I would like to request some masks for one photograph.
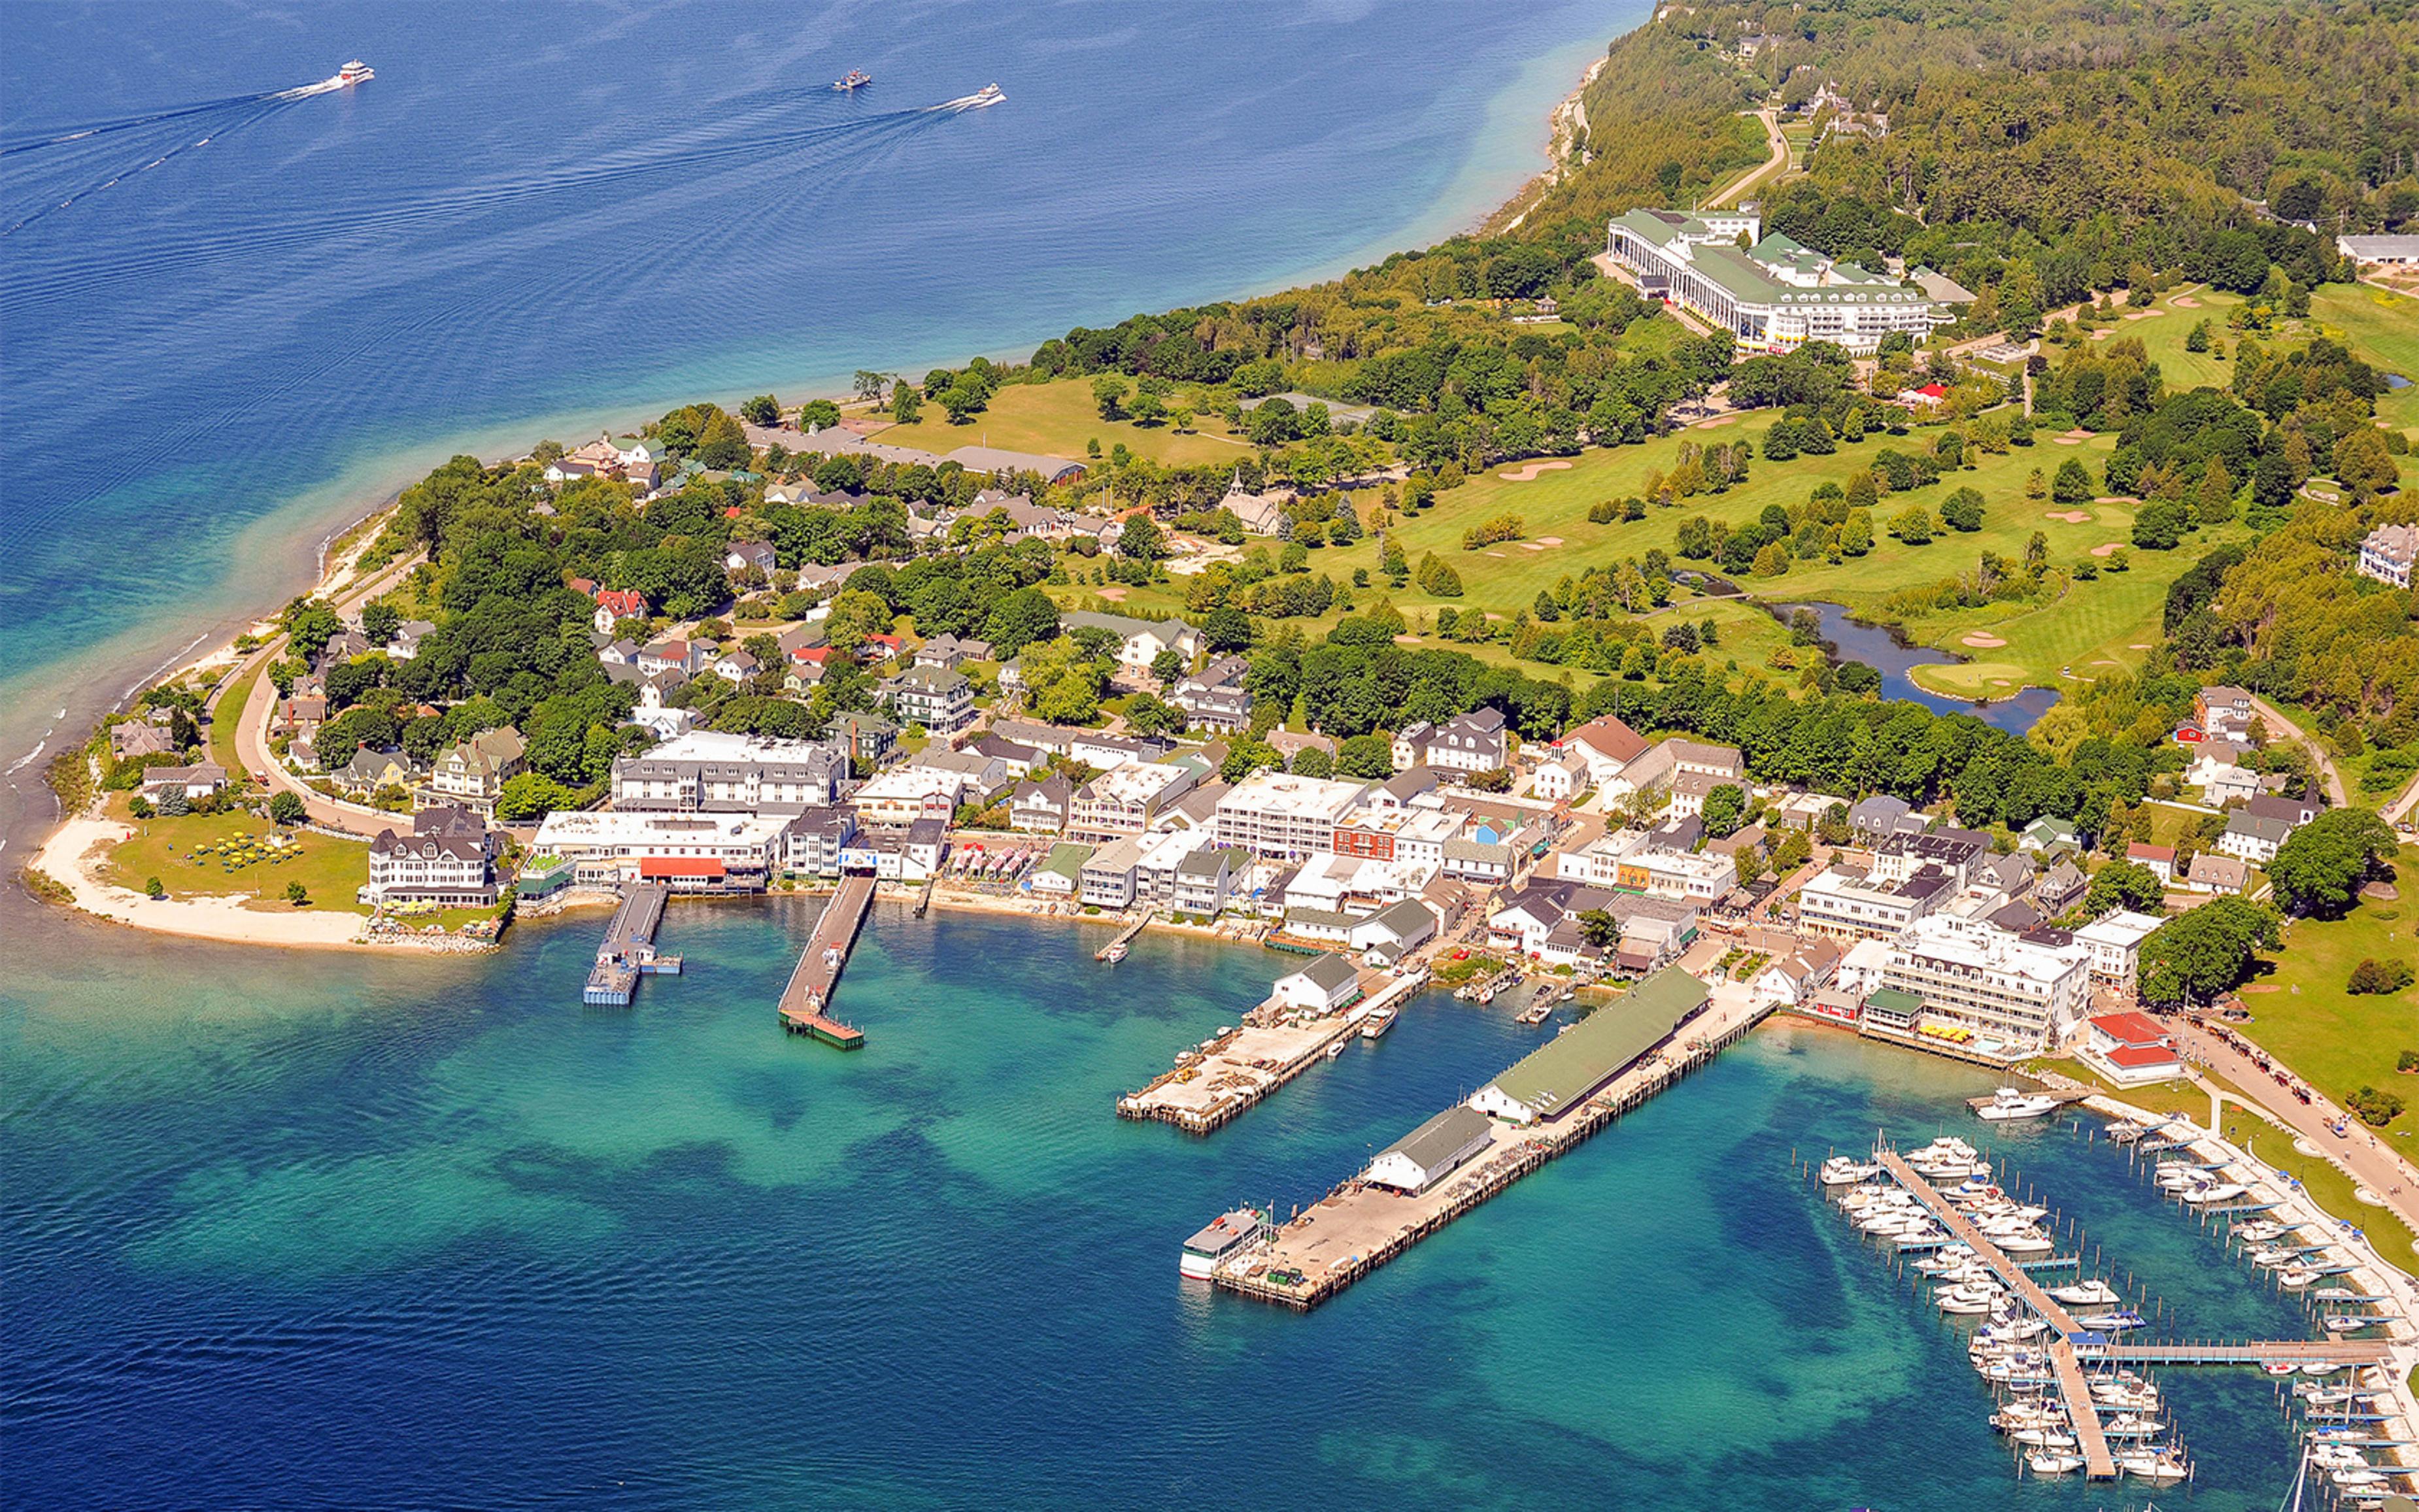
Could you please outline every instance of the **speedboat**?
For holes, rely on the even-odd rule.
[[[2300,1257],[2302,1253],[2299,1249],[2275,1246],[2257,1246],[2251,1250],[2248,1257],[2252,1262],[2264,1268],[2276,1269],[2293,1265]]]
[[[2010,1435],[2016,1443],[2055,1450],[2071,1450],[2076,1447],[2076,1442],[2072,1434],[2047,1427],[2027,1427],[2019,1429]]]
[[[872,82],[871,76],[859,69],[854,69],[832,85],[832,89],[839,92],[852,92]]]
[[[2079,1316],[2075,1320],[2078,1325],[2087,1330],[2103,1333],[2117,1332],[2145,1326],[2147,1319],[2137,1311],[2127,1308]]]
[[[2037,1229],[2028,1229],[2021,1233],[1995,1239],[1995,1242],[2004,1252],[2013,1256],[2045,1253],[2054,1247],[2054,1242]]]
[[[2320,1278],[2320,1273],[2308,1265],[2298,1263],[2285,1265],[2277,1273],[2278,1284],[2283,1288],[2296,1289],[2307,1287]]]
[[[2333,1374],[2344,1368],[2339,1363],[2327,1361],[2312,1361],[2302,1364],[2299,1368],[2303,1375],[2314,1377],[2321,1377]]]
[[[2039,1118],[2054,1112],[2059,1104],[2057,1099],[2038,1093],[2028,1093],[2013,1087],[2003,1087],[1996,1089],[1991,1101],[1976,1109],[1977,1115],[1987,1121],[2006,1121]]]
[[[2047,1476],[2067,1474],[2084,1467],[2085,1460],[2080,1455],[2045,1450],[2027,1455],[2026,1464],[2035,1474]]]
[[[2090,1389],[2094,1402],[2102,1406],[2133,1412],[2156,1413],[2161,1404],[2161,1397],[2156,1388],[2146,1385],[2129,1386],[2109,1382],[2096,1384]]]
[[[2048,1288],[2047,1293],[2054,1301],[2072,1305],[2103,1306],[2116,1304],[2120,1299],[2119,1295],[2102,1279],[2095,1278],[2088,1282]]]

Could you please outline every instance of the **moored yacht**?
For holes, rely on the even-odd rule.
[[[2007,1121],[2040,1118],[2055,1111],[2059,1104],[2057,1099],[2041,1093],[2028,1093],[2012,1087],[1998,1088],[1991,1100],[1975,1109],[1978,1116],[1987,1121]]]
[[[2119,1296],[2104,1280],[2095,1278],[2087,1282],[2047,1288],[2047,1294],[2058,1303],[2079,1306],[2097,1306],[2113,1305],[2120,1300]]]

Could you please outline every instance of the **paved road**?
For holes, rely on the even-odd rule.
[[[2296,741],[2307,748],[2327,789],[2331,804],[2338,809],[2349,805],[2348,791],[2339,771],[2317,740],[2306,733],[2292,720],[2267,701],[2255,696],[2251,700],[2254,714],[2265,722],[2273,738],[2279,736]]]
[[[1720,193],[1705,202],[1708,208],[1718,208],[1734,203],[1752,190],[1777,176],[1787,167],[1791,156],[1789,145],[1778,123],[1775,111],[1767,107],[1754,113],[1765,131],[1769,154],[1768,161],[1748,171]]]
[[[2346,1115],[2313,1089],[2313,1103],[2303,1104],[2252,1060],[2211,1032],[2179,1020],[2169,1020],[2179,1045],[2190,1058],[2211,1069],[2255,1098],[2259,1105],[2344,1168],[2360,1183],[2386,1198],[2390,1207],[2419,1232],[2419,1173],[2396,1147],[2394,1134],[2377,1133],[2352,1119],[2348,1136],[2337,1138],[2330,1126]],[[2410,1256],[2395,1257],[2396,1263],[2408,1265]],[[2359,1213],[2340,1214],[2358,1223]]]
[[[237,756],[247,773],[265,774],[270,792],[293,792],[301,798],[311,822],[328,828],[370,838],[397,825],[398,815],[330,798],[305,786],[273,758],[266,734],[277,702],[276,686],[265,675],[254,681],[247,705],[233,716],[239,722],[236,738]],[[416,554],[355,585],[333,602],[342,612],[391,588],[424,560]],[[221,691],[229,687],[254,665],[263,665],[285,651],[286,640],[282,634],[254,652],[220,683]]]

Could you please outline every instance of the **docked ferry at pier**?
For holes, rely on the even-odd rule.
[[[1221,1263],[1260,1238],[1267,1222],[1264,1214],[1248,1207],[1228,1211],[1184,1242],[1179,1269],[1185,1277],[1209,1280]]]

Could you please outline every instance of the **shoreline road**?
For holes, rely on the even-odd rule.
[[[2305,1105],[2247,1057],[2211,1032],[2180,1020],[2169,1020],[2179,1044],[2191,1059],[2210,1068],[2255,1098],[2262,1109],[2347,1172],[2419,1234],[2419,1171],[2382,1135],[2352,1118],[2349,1134],[2339,1137],[2331,1131],[2333,1123],[2350,1117],[2312,1089],[2313,1102]],[[2394,1263],[2409,1270],[2411,1255],[2394,1256]],[[2342,1214],[2358,1222],[2358,1214]]]
[[[2254,714],[2266,723],[2273,734],[2281,733],[2302,744],[2309,750],[2315,765],[2325,784],[2331,805],[2336,808],[2348,807],[2348,792],[2338,769],[2316,739],[2267,701],[2255,695],[2251,700]]]
[[[328,828],[371,840],[398,822],[395,814],[327,797],[296,779],[270,751],[266,733],[277,702],[276,686],[265,675],[255,680],[245,706],[233,715],[238,720],[235,748],[246,773],[263,774],[270,792],[292,792],[301,798],[311,822]],[[388,589],[420,563],[422,558],[415,555],[366,579],[333,602],[339,610],[349,609]],[[279,634],[239,664],[219,685],[223,692],[256,665],[263,665],[283,652],[287,638]],[[209,704],[215,716],[217,694]]]

